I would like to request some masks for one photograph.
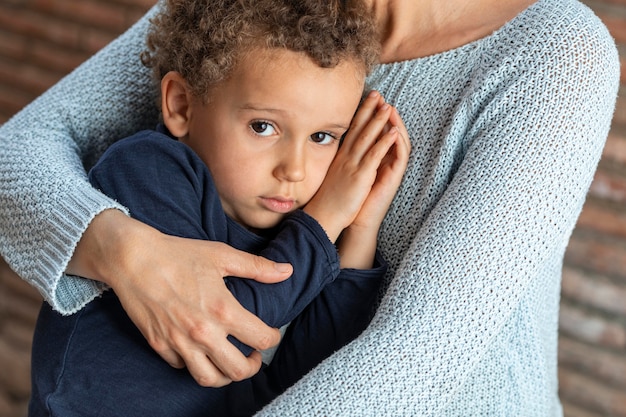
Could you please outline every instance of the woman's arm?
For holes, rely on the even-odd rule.
[[[126,216],[124,207],[92,188],[86,178],[85,167],[89,168],[110,143],[144,127],[153,127],[157,122],[156,91],[148,71],[139,61],[150,16],[156,12],[154,8],[123,35],[90,59],[2,126],[0,132],[0,253],[17,274],[37,288],[55,309],[66,314],[75,312],[109,285],[116,290],[129,314],[157,351],[172,365],[179,367],[186,364],[199,382],[206,385],[222,385],[232,379],[240,379],[257,372],[261,362],[257,354],[247,359],[237,351],[229,350],[230,343],[210,337],[213,331],[229,332],[258,349],[268,348],[279,340],[278,332],[266,326],[231,300],[221,278],[225,275],[249,276],[272,281],[286,278],[291,271],[277,271],[274,264],[222,245],[203,245],[166,237]],[[193,293],[195,305],[188,300],[189,280],[196,279],[198,272],[209,278]],[[145,287],[141,279],[147,272],[160,283],[156,292]],[[69,272],[99,280],[94,281],[63,274]],[[170,258],[171,253],[179,253],[187,258]]]

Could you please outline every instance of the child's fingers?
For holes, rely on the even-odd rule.
[[[399,130],[400,135],[401,135],[404,142],[408,145],[410,150],[410,138],[406,127],[397,109],[396,110],[395,106],[391,114],[390,113],[389,121],[391,125],[396,126]]]
[[[349,158],[355,160],[360,160],[384,133],[383,131],[389,120],[389,116],[392,111],[392,107],[387,104],[383,104],[380,108],[360,130],[350,130],[346,136],[340,152]]]
[[[369,149],[366,154],[362,159],[362,169],[372,169],[377,170],[380,165],[391,149],[400,140],[400,134],[398,129],[394,126],[386,133],[381,136]]]
[[[376,91],[372,91],[361,104],[358,109],[352,120],[344,142],[350,142],[350,138],[358,137],[371,120],[377,115],[380,115],[381,108],[385,105],[384,98]]]

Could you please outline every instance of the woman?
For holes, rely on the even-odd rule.
[[[377,16],[381,36],[382,63],[369,78],[369,87],[380,91],[400,112],[413,140],[412,155],[404,182],[381,230],[380,245],[391,266],[386,289],[371,325],[359,338],[325,361],[268,407],[260,415],[449,415],[500,415],[557,416],[562,413],[557,394],[556,345],[561,262],[567,241],[581,208],[609,128],[618,87],[619,65],[613,39],[592,12],[576,0],[478,0],[471,2],[459,0],[365,0]],[[252,375],[259,366],[259,357],[241,358],[224,339],[229,333],[255,348],[264,349],[278,340],[277,334],[240,311],[228,297],[221,278],[225,275],[247,276],[270,282],[286,278],[289,272],[228,248],[166,237],[125,217],[119,206],[87,187],[82,166],[89,167],[110,141],[157,121],[149,77],[135,57],[143,49],[146,18],[0,129],[1,198],[1,253],[16,272],[39,288],[58,310],[76,311],[106,284],[115,289],[128,312],[154,348],[173,366],[186,365],[200,384],[217,386]],[[63,276],[62,271],[97,279],[93,281]],[[148,273],[151,282],[140,281]]]

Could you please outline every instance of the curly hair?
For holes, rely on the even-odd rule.
[[[347,2],[343,0],[167,0],[153,20],[147,38],[147,50],[142,53],[142,63],[153,70],[153,75],[158,82],[168,71],[177,71],[183,76],[195,96],[206,98],[212,86],[228,77],[243,54],[255,48],[283,48],[305,54],[321,67],[330,69],[346,58],[362,66],[366,75],[376,63],[379,52],[379,41],[373,18],[365,9],[360,0]]]

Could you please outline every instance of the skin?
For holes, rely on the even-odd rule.
[[[280,265],[214,242],[196,242],[166,236],[114,210],[107,210],[96,216],[84,234],[68,267],[68,272],[105,282],[116,291],[131,318],[141,330],[155,350],[174,367],[186,366],[200,384],[215,387],[248,377],[257,372],[261,364],[259,355],[255,353],[246,359],[226,342],[210,335],[229,333],[256,349],[265,349],[279,342],[278,332],[266,326],[258,319],[241,308],[224,286],[223,277],[229,275],[251,278],[263,282],[277,282],[290,276],[290,265]],[[374,13],[380,30],[382,50],[381,62],[386,63],[423,57],[455,48],[488,35],[530,5],[535,0],[477,0],[470,2],[463,0],[364,0]],[[396,127],[402,137],[409,138],[396,112],[390,111],[386,130]],[[372,205],[365,202],[362,211],[353,220],[356,227]],[[144,286],[141,278],[148,273],[158,285]],[[354,132],[359,132],[363,126],[358,125]],[[372,192],[380,188],[374,185]],[[176,259],[169,263],[164,259]],[[356,229],[350,225],[347,230]]]

